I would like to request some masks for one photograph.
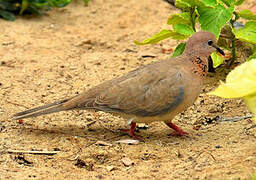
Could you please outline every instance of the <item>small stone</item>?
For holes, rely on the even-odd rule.
[[[101,116],[100,115],[99,120],[104,120],[105,118]]]
[[[95,62],[94,65],[99,65],[97,66],[101,65],[101,62]]]
[[[140,141],[139,140],[129,139],[124,139],[122,140],[116,141],[116,143],[123,144],[133,145],[137,145]]]
[[[4,66],[4,65],[8,64],[4,61],[1,61],[0,65]]]
[[[6,46],[16,43],[13,41],[9,42],[2,42],[3,47],[4,46]]]
[[[92,40],[88,39],[87,39],[85,40],[84,40],[76,44],[75,46],[79,47],[80,46],[89,45],[93,45],[93,44]]]
[[[56,147],[52,149],[55,151],[61,151],[60,148]]]
[[[219,145],[214,146],[218,149],[222,147]]]
[[[78,69],[76,67],[73,66],[69,67],[71,71],[72,70]]]
[[[179,150],[178,149],[175,153],[178,158],[182,158],[183,156]]]
[[[137,126],[138,129],[148,129],[148,125],[144,123],[139,123]]]
[[[103,146],[112,146],[112,144],[102,141],[98,141],[94,144],[96,145]]]
[[[199,130],[201,127],[201,125],[199,124],[197,125],[196,125],[192,128],[195,130]]]
[[[113,166],[108,166],[105,168],[109,171],[111,171],[115,169],[115,167]]]
[[[121,160],[126,167],[128,167],[134,165],[134,162],[130,159],[126,157],[124,158],[121,159]]]
[[[163,52],[161,53],[168,54],[169,54],[173,52],[173,48],[169,47],[171,46],[163,45],[161,51]]]
[[[216,105],[210,105],[209,110],[210,113],[214,113],[218,112],[218,109]]]
[[[87,115],[86,117],[85,115],[86,120],[93,120],[94,119],[91,115]]]
[[[81,159],[77,159],[76,163],[74,165],[79,168],[84,168],[88,170],[89,171],[93,171],[94,167],[93,168],[93,164],[87,163],[83,160]]]
[[[31,166],[33,164],[32,160],[29,160],[32,158],[28,158],[29,156],[22,155],[18,155],[14,157],[14,160],[19,164],[27,166]]]

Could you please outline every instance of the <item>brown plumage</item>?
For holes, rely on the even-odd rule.
[[[189,38],[184,53],[178,57],[149,64],[132,71],[125,75],[102,83],[78,95],[65,100],[42,106],[15,114],[12,119],[22,119],[65,110],[80,109],[91,109],[103,111],[122,116],[125,119],[131,121],[131,128],[128,132],[132,137],[137,138],[134,133],[134,130],[137,122],[143,122],[148,123],[154,121],[164,121],[167,125],[175,130],[179,135],[183,135],[187,134],[171,122],[174,116],[191,106],[198,96],[202,88],[204,79],[208,71],[208,58],[211,53],[216,50],[224,54],[216,45],[216,38],[212,33],[200,31],[196,33]]]

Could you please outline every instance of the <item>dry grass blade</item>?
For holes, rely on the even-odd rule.
[[[7,153],[23,154],[30,154],[45,155],[54,155],[58,153],[60,151],[34,151],[28,150],[30,151],[22,150],[7,150]]]

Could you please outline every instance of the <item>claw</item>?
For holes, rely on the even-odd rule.
[[[166,125],[176,131],[176,132],[169,134],[172,136],[187,136],[190,134],[184,131],[180,128],[174,124],[172,123],[166,123]]]
[[[136,140],[143,141],[144,141],[140,136],[136,136],[135,134],[136,124],[135,122],[131,122],[131,128],[129,129],[122,129],[122,131],[128,133],[129,136]]]

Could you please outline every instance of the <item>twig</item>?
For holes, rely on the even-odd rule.
[[[95,123],[96,123],[96,120],[93,120],[93,121],[86,123],[85,126],[89,127],[90,126]]]
[[[216,121],[221,122],[230,122],[228,121],[235,122],[240,121],[246,119],[254,117],[251,115],[247,115],[249,116],[243,116],[229,117],[221,117]]]
[[[226,35],[224,34],[220,34],[219,37],[228,38],[226,39],[231,39],[231,36]]]
[[[13,105],[23,107],[27,109],[29,109],[27,106],[13,102],[12,102],[8,100],[5,101]]]
[[[18,150],[7,150],[8,153],[12,153],[21,154],[19,153],[24,154],[30,154],[45,155],[54,155],[58,153],[60,151],[32,151]]]
[[[84,148],[85,148],[89,147],[93,145],[98,141],[94,141],[96,142],[90,143],[84,146]]]
[[[78,154],[73,158],[69,158],[66,160],[73,161],[74,161],[78,159],[80,155]]]
[[[250,127],[245,130],[247,131],[251,129],[256,128],[256,125],[255,124]]]
[[[216,161],[215,157],[210,153],[208,152],[213,159],[215,161]]]

